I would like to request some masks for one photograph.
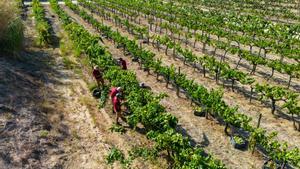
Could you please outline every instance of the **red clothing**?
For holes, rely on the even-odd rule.
[[[93,75],[95,78],[95,79],[99,80],[97,79],[102,79],[102,75],[100,71],[96,69],[93,70]]]
[[[113,103],[113,98],[115,97],[118,92],[117,87],[114,87],[111,89],[110,96],[112,100]]]
[[[115,96],[113,99],[113,107],[115,112],[117,112],[121,111],[121,101]]]
[[[121,65],[123,70],[127,70],[127,65],[126,61],[122,59],[121,61]]]

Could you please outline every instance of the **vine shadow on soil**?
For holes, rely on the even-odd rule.
[[[63,77],[68,78],[68,75],[60,72],[53,67],[52,63],[54,58],[49,55],[48,53],[41,50],[33,51],[35,50],[30,50],[21,52],[19,58],[14,58],[6,56],[0,56],[0,116],[8,120],[3,121],[2,128],[0,132],[0,137],[5,139],[7,141],[0,143],[6,145],[0,150],[6,153],[5,157],[0,155],[5,164],[9,168],[13,159],[7,157],[13,156],[15,149],[9,145],[12,140],[21,141],[18,135],[22,135],[22,138],[29,146],[32,151],[32,155],[35,159],[40,160],[43,154],[40,145],[32,143],[25,138],[31,137],[26,130],[30,129],[34,129],[36,132],[44,130],[50,131],[53,125],[50,121],[49,116],[49,112],[57,113],[57,110],[47,110],[43,108],[43,103],[50,97],[54,99],[59,98],[61,96],[46,85],[49,84],[60,85],[62,84],[58,79]],[[69,129],[65,126],[61,126],[65,131],[58,140],[63,140],[67,138]],[[28,163],[28,159],[24,159],[20,165],[24,165]]]

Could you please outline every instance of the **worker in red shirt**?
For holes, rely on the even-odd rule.
[[[111,98],[112,103],[113,105],[113,100],[114,98],[117,94],[122,92],[122,88],[120,87],[114,87],[110,90],[110,94],[109,94]],[[115,111],[112,112],[115,113]]]
[[[113,99],[116,95],[117,94],[122,92],[122,88],[120,87],[113,87],[110,91],[110,96],[113,103]]]
[[[116,112],[116,124],[120,124],[119,123],[118,119],[121,118],[122,118],[121,105],[122,101],[121,100],[121,94],[119,93],[117,93],[115,97],[113,99],[113,110],[115,114]]]
[[[123,58],[119,58],[119,60],[118,58],[119,64],[123,70],[127,70],[127,64],[125,60]]]
[[[101,72],[98,66],[94,66],[93,73],[93,75],[96,80],[98,87],[99,91],[100,89],[100,82],[102,87],[104,86],[104,84],[103,73]]]

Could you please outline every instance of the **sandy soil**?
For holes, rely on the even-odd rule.
[[[259,113],[262,113],[263,117],[261,123],[261,127],[267,129],[268,132],[277,131],[278,133],[278,139],[282,141],[287,141],[289,145],[294,146],[298,146],[299,148],[300,142],[300,133],[294,129],[292,123],[289,119],[290,118],[282,113],[274,116],[270,113],[270,108],[269,108],[262,104],[258,101],[254,101],[251,103],[249,103],[249,98],[241,93],[236,92],[232,92],[231,89],[226,88],[224,91],[224,99],[229,105],[236,106],[240,106],[239,111],[253,118],[252,123],[255,127],[257,122]],[[207,88],[212,89],[217,88],[223,85],[217,85],[213,79],[205,78],[203,76],[200,72],[195,72],[192,66],[184,65],[182,61],[165,55],[162,49],[160,53],[154,48],[150,45],[145,45],[143,46],[155,53],[157,58],[161,58],[165,65],[169,65],[173,64],[178,67],[181,67],[181,71],[185,73],[190,79],[194,79],[198,83],[205,86]],[[128,33],[125,29],[118,29],[122,34],[127,36],[133,39],[133,36]],[[109,25],[113,27],[115,26],[112,23],[105,21],[105,24]],[[95,15],[94,16],[95,18],[99,18]]]
[[[1,102],[0,117],[1,130],[0,135],[0,150],[1,148],[0,168],[30,168],[61,167],[65,158],[64,149],[59,144],[69,138],[61,132],[57,132],[55,135],[51,132],[56,130],[48,117],[52,115],[43,109],[44,95],[47,91],[56,94],[54,91],[46,89],[44,84],[48,82],[57,83],[47,73],[52,72],[56,72],[50,65],[52,63],[47,52],[43,50],[28,49],[33,41],[33,32],[26,27],[25,38],[26,38],[25,49],[21,54],[20,58],[13,58],[9,56],[2,56],[0,59],[0,76],[2,80],[0,82],[0,104]],[[32,20],[28,18],[25,22],[26,26],[32,26]],[[65,117],[62,113],[61,117]],[[64,124],[56,124],[59,126]],[[69,129],[65,127],[64,129]]]
[[[123,52],[115,47],[112,42],[105,40],[103,41],[115,58],[122,57],[126,59],[127,61],[129,69],[135,71],[138,78],[141,82],[144,82],[151,87],[154,92],[159,93],[163,92],[167,93],[169,97],[162,100],[162,104],[167,108],[167,110],[179,118],[179,128],[182,132],[187,134],[195,143],[205,148],[206,151],[214,155],[217,159],[221,159],[229,168],[240,168],[241,165],[243,169],[244,168],[257,168],[262,165],[263,161],[261,157],[257,154],[253,155],[248,151],[240,151],[233,148],[229,141],[229,138],[224,134],[223,130],[224,130],[223,126],[219,125],[215,121],[207,120],[203,118],[196,118],[193,114],[193,109],[188,100],[182,96],[180,97],[176,96],[176,91],[172,87],[166,88],[164,83],[161,81],[156,81],[155,75],[149,75],[145,72],[140,69],[138,65],[123,55]],[[73,13],[69,8],[63,7],[66,12],[73,18],[78,22],[83,25],[89,30],[94,33],[96,33],[95,29],[94,29],[77,15]]]

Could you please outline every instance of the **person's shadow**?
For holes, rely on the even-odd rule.
[[[209,139],[208,138],[205,133],[202,133],[203,137],[203,141],[201,142],[200,143],[201,147],[207,147],[210,143]]]

